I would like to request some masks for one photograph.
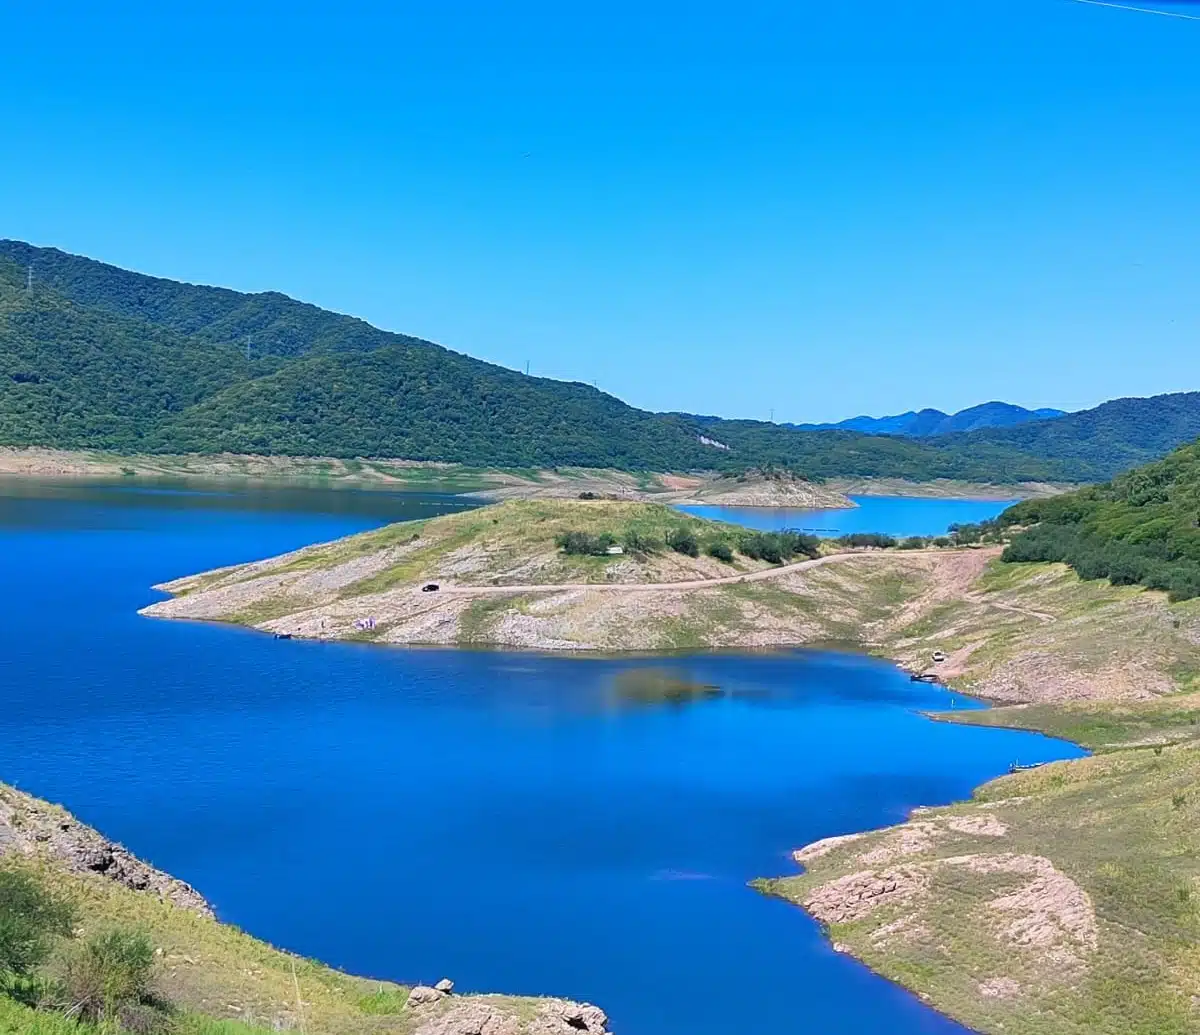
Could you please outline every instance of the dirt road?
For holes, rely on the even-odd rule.
[[[631,592],[697,590],[740,583],[761,581],[817,567],[846,558],[865,555],[860,552],[834,554],[754,572],[716,578],[660,583],[575,583],[531,584],[496,586],[443,586],[439,592],[451,595],[504,595],[587,590],[605,592]]]

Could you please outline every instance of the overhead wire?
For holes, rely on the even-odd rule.
[[[1178,19],[1200,21],[1200,15],[1196,15],[1180,12],[1146,8],[1111,2],[1111,0],[1073,0],[1073,2],[1120,10],[1164,16]]]

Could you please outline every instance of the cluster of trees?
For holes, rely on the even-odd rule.
[[[747,557],[774,563],[789,562],[797,556],[816,557],[819,553],[820,540],[814,536],[791,530],[774,532],[754,532],[743,535],[738,542],[738,550]]]
[[[1008,561],[1055,561],[1068,563],[1083,579],[1107,578],[1115,584],[1136,584],[1167,591],[1174,601],[1200,596],[1200,442],[1178,449],[1163,460],[1132,470],[1108,483],[1052,498],[1023,501],[1003,513],[998,523],[1014,534],[1002,557]]]
[[[805,431],[769,423],[640,411],[590,386],[530,377],[272,293],[250,295],[147,277],[49,249],[0,240],[0,443],[140,452],[215,452],[412,458],[491,466],[590,466],[637,470],[758,470],[814,480],[843,476],[984,480],[1082,480],[1105,477],[1200,434],[1200,393],[1110,403],[1091,411],[1021,427],[952,435],[921,441],[843,431]],[[25,290],[25,265],[35,266],[34,290]]]
[[[617,544],[617,539],[609,533],[593,534],[581,531],[574,530],[562,533],[556,537],[556,544],[565,554],[583,556],[606,556],[610,548]]]
[[[814,557],[818,555],[820,540],[813,536],[791,530],[776,532],[746,532],[739,535],[722,533],[710,537],[703,543],[692,528],[682,525],[668,530],[661,540],[638,530],[627,530],[620,539],[608,532],[595,534],[576,530],[566,531],[556,537],[555,543],[564,553],[581,556],[606,556],[611,547],[620,544],[624,553],[644,555],[667,549],[695,559],[703,553],[730,564],[738,552],[747,558],[776,563],[789,561],[798,556]]]
[[[51,1011],[113,1031],[124,1029],[145,1032],[170,1030],[171,1005],[152,994],[154,948],[145,932],[116,928],[100,931],[81,940],[74,937],[76,914],[71,904],[48,889],[37,876],[19,869],[0,869],[0,994],[34,1008]],[[53,958],[56,965],[51,973],[42,968]]]

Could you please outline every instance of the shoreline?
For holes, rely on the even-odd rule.
[[[687,506],[731,506],[770,509],[846,509],[856,507],[849,495],[1000,501],[1053,495],[1079,486],[1047,483],[988,484],[941,479],[925,483],[883,478],[831,478],[820,482],[788,481],[754,478],[744,485],[717,472],[680,474],[647,472],[641,474],[605,469],[571,468],[552,469],[481,467],[437,461],[417,461],[400,458],[357,458],[273,456],[246,454],[123,454],[92,450],[62,450],[45,447],[0,446],[0,481],[99,482],[136,485],[156,482],[213,483],[245,486],[443,492],[488,502],[544,498],[573,499],[589,492],[601,498],[662,502]]]

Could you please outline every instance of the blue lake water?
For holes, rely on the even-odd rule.
[[[687,506],[679,508],[696,516],[735,523],[762,530],[800,529],[831,537],[858,532],[880,532],[898,536],[935,536],[943,534],[951,525],[974,523],[995,518],[1016,500],[935,499],[907,497],[851,496],[856,508],[828,509],[797,509],[709,506]]]
[[[619,1035],[950,1034],[964,1031],[832,949],[803,912],[744,887],[755,876],[793,872],[789,851],[815,838],[899,821],[914,805],[955,800],[1012,763],[1076,756],[1075,748],[1036,735],[933,723],[915,710],[974,704],[939,688],[912,683],[889,665],[852,655],[806,652],[611,659],[286,642],[231,627],[141,619],[152,583],[461,504],[442,498],[337,493],[279,496],[76,489],[35,492],[0,489],[0,661],[4,699],[0,778],[58,802],[161,867],[197,885],[225,918],[272,942],[359,973],[408,981],[453,977],[461,988],[570,996],[604,1005]],[[684,706],[628,707],[612,691],[620,672],[651,665],[725,688],[729,697]]]

